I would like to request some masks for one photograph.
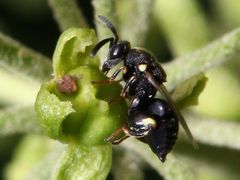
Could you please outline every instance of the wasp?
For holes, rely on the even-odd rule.
[[[123,40],[119,40],[117,32],[113,24],[105,17],[100,15],[99,19],[110,29],[114,36],[102,40],[96,44],[91,53],[91,57],[95,56],[100,49],[106,44],[109,43],[109,51],[106,59],[102,66],[102,72],[106,74],[113,68],[122,62],[123,65],[117,68],[108,79],[100,81],[93,81],[93,83],[106,84],[110,84],[114,82],[119,73],[123,73],[121,80],[125,82],[125,84],[120,95],[123,98],[130,99],[130,106],[128,112],[128,119],[126,124],[111,135],[105,139],[107,141],[117,145],[128,137],[133,136],[147,143],[155,154],[157,155],[162,162],[164,162],[167,154],[172,148],[177,138],[178,132],[178,122],[180,122],[186,133],[191,140],[194,147],[198,147],[197,143],[194,139],[186,122],[179,111],[163,83],[166,82],[166,74],[161,65],[157,62],[155,57],[148,51],[142,48],[135,47],[131,47],[130,42]],[[164,97],[164,99],[155,98],[156,94],[159,91]],[[120,137],[121,134],[125,134]]]
[[[118,144],[128,137],[133,136],[138,139],[148,144],[152,150],[158,157],[163,163],[166,159],[166,155],[170,152],[174,145],[177,139],[179,128],[179,122],[177,117],[172,108],[166,100],[155,98],[144,99],[134,98],[130,106],[128,114],[128,120],[126,124],[115,132],[110,136],[106,138],[106,141],[111,142],[114,144]],[[124,133],[122,136],[122,132]]]

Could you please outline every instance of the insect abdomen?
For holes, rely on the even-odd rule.
[[[152,150],[159,158],[162,162],[164,162],[166,158],[166,156],[172,149],[177,139],[178,131],[178,120],[176,119],[172,120],[168,121],[170,122],[165,122],[159,123],[157,128],[151,131],[149,135],[145,137],[146,142],[148,143]]]
[[[166,155],[170,152],[174,145],[177,139],[179,127],[179,122],[175,114],[174,114],[172,109],[166,101],[158,99],[153,99],[152,102],[149,107],[148,112],[151,117],[155,120],[157,124],[156,128],[151,131],[145,138],[146,142],[148,143],[152,150],[159,158],[163,163],[166,159]]]

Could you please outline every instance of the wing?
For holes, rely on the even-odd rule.
[[[166,99],[169,103],[173,109],[174,113],[178,116],[177,117],[185,132],[191,141],[194,148],[197,149],[199,148],[198,144],[194,138],[186,122],[181,114],[177,108],[173,100],[167,90],[165,86],[162,83],[161,85],[156,82],[153,77],[150,73],[146,72],[146,75],[149,81],[161,94],[165,96]]]

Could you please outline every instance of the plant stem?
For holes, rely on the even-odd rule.
[[[65,30],[71,27],[88,27],[88,25],[83,16],[82,13],[78,7],[77,1],[75,0],[48,0],[48,2],[53,12],[55,19],[57,22],[61,31],[63,32]]]
[[[33,104],[38,88],[39,90],[40,83],[48,79],[52,73],[52,69],[50,60],[46,57],[38,53],[33,51],[26,47],[1,33],[0,34],[0,65],[1,83],[2,81],[0,92],[0,100],[6,104]],[[12,88],[17,86],[19,88]]]
[[[197,50],[190,54],[186,56],[175,59],[164,67],[168,75],[167,80],[168,81],[167,85],[170,90],[174,88],[178,84],[179,84],[193,76],[201,72],[205,72],[209,69],[214,67],[232,58],[232,57],[240,52],[240,28],[238,28],[233,31],[216,40],[202,49]]]
[[[41,131],[36,119],[33,107],[9,107],[11,108],[3,109],[0,112],[0,136],[6,136],[13,135],[19,133],[40,133]]]

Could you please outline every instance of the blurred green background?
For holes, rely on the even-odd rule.
[[[116,0],[114,2],[118,19],[115,23],[122,39],[127,39],[135,46],[145,47],[154,53],[157,58],[164,64],[175,58],[184,56],[205,45],[240,26],[240,4],[238,0],[174,0],[170,1],[158,0],[146,2],[140,1]],[[193,134],[197,134],[197,138],[200,142],[200,148],[196,153],[188,141],[181,139],[177,144],[174,153],[181,162],[189,163],[192,170],[194,179],[239,179],[240,175],[240,143],[238,130],[240,117],[240,66],[239,55],[235,55],[221,65],[209,70],[206,74],[208,78],[207,86],[199,99],[199,105],[188,110],[191,119],[191,114],[207,121],[202,128],[199,122],[189,123],[193,128]],[[52,9],[46,0],[0,0],[0,31],[36,51],[51,59],[57,40],[63,29],[54,18]],[[0,127],[0,179],[4,179],[6,173],[16,172],[13,162],[22,161],[26,155],[23,148],[29,145],[34,149],[36,154],[32,156],[32,166],[45,155],[52,146],[52,141],[45,147],[38,146],[44,141],[38,135],[29,137],[24,133],[3,134]],[[127,144],[114,149],[113,167],[108,179],[153,179],[163,179],[156,169],[149,166],[143,159],[137,160],[136,155],[131,156],[123,152]],[[23,97],[31,95],[27,92],[16,91],[20,82],[6,80],[5,75],[0,72],[1,77],[0,104],[1,109],[14,107],[15,103],[19,105]],[[94,16],[102,11],[96,10],[97,1],[83,0],[78,0],[77,3],[88,27],[95,28]],[[23,174],[30,167],[21,167]],[[230,140],[223,144],[220,139]],[[27,103],[33,103],[34,99],[30,99]],[[36,92],[32,92],[31,97],[34,97]],[[106,7],[105,12],[112,11]],[[32,144],[33,140],[40,143]],[[99,36],[103,36],[99,30]],[[223,128],[218,129],[218,125]],[[130,164],[124,168],[125,164]]]

